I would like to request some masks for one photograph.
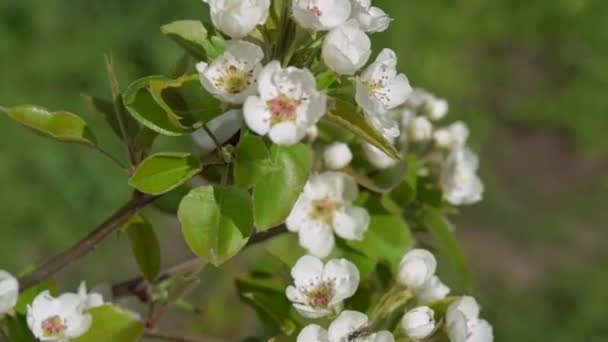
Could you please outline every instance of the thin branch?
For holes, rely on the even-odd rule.
[[[285,225],[282,225],[277,227],[261,232],[255,234],[251,236],[245,248],[253,246],[253,245],[261,243],[273,238],[288,231]]]
[[[126,172],[128,173],[129,172],[129,168],[121,161],[110,153],[102,148],[102,147],[96,145],[92,145],[93,149],[97,151],[107,158],[107,159],[111,161]]]
[[[72,263],[93,250],[108,236],[117,230],[134,215],[141,209],[155,200],[155,196],[148,195],[136,192],[133,198],[104,222],[98,226],[95,230],[70,248],[56,256],[46,263],[34,271],[24,276],[19,279],[20,291],[24,291],[36,285],[55,274]]]
[[[188,336],[154,330],[148,330],[145,334],[146,337],[175,342],[217,342],[221,341],[220,339],[205,337]]]

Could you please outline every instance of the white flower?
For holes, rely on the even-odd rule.
[[[0,270],[0,316],[7,313],[13,309],[16,304],[18,300],[19,290],[19,284],[17,279],[9,273],[3,270]]]
[[[448,149],[463,147],[465,145],[469,135],[469,130],[466,124],[461,121],[457,121],[449,126],[441,129],[436,130],[433,134],[433,138],[437,146],[441,148]]]
[[[431,120],[436,121],[440,120],[446,116],[449,110],[449,106],[447,100],[433,97],[426,102],[424,109],[427,115]]]
[[[371,5],[371,0],[351,0],[352,6],[352,10],[351,17],[357,20],[362,30],[369,33],[378,32],[382,32],[386,30],[390,24],[391,18],[381,9]]]
[[[491,325],[486,321],[479,318],[480,309],[478,303],[473,297],[467,296],[463,296],[449,306],[446,312],[446,327],[448,335],[452,342],[493,342],[493,331]]]
[[[243,116],[242,111],[238,109],[234,109],[223,114],[207,123],[207,127],[215,136],[220,144],[223,144],[231,138],[241,129]],[[204,152],[210,152],[216,149],[217,147],[214,141],[204,129],[199,129],[192,134],[192,136],[195,141]]]
[[[413,119],[408,127],[408,134],[410,140],[414,142],[426,142],[432,138],[433,128],[432,124],[426,117],[420,116]]]
[[[353,75],[367,63],[371,54],[371,41],[367,35],[359,28],[357,22],[352,19],[342,25],[331,30],[325,38],[322,49],[322,59],[327,66],[339,74],[348,75]]]
[[[323,159],[326,167],[333,170],[337,170],[342,169],[349,165],[353,158],[352,152],[347,144],[343,143],[335,143],[326,147],[323,153]]]
[[[418,289],[417,288],[415,293],[418,303],[422,304],[426,304],[440,300],[445,299],[450,292],[450,288],[442,282],[438,277],[434,275]]]
[[[395,165],[397,161],[378,148],[366,142],[362,142],[362,148],[365,156],[372,166],[376,168],[381,170],[386,169]]]
[[[368,323],[368,317],[364,314],[354,311],[343,311],[330,325],[328,331],[317,325],[309,325],[302,330],[297,338],[297,342],[347,342],[351,341],[362,342],[395,342],[393,335],[387,331],[371,332]]]
[[[222,101],[232,104],[242,104],[248,96],[256,94],[257,90],[256,80],[262,68],[261,62],[264,56],[262,49],[255,44],[239,40],[227,41],[225,52],[217,58],[209,65],[202,61],[195,66],[199,73],[202,85],[208,92]]]
[[[472,151],[466,148],[457,148],[452,151],[444,162],[441,177],[441,183],[444,194],[444,198],[452,205],[467,205],[481,201],[484,189],[483,183],[477,174],[478,164],[478,158]]]
[[[312,175],[286,221],[287,228],[293,232],[298,232],[300,245],[308,250],[310,254],[323,258],[329,255],[334,246],[334,233],[345,240],[362,240],[368,228],[370,219],[369,214],[366,209],[351,205],[358,196],[358,187],[353,178],[346,174],[337,172],[327,172]]]
[[[341,25],[348,19],[351,13],[351,5],[350,0],[294,0],[292,5],[293,15],[297,23],[303,27],[315,31],[326,31]]]
[[[296,310],[305,317],[310,318],[320,318],[331,314],[340,309],[343,301],[353,296],[358,288],[360,277],[359,272],[355,265],[346,259],[331,260],[324,265],[321,260],[313,256],[307,256],[301,257],[291,271],[295,286],[289,286],[286,291],[287,298],[293,302]]]
[[[384,114],[402,104],[406,101],[412,89],[407,78],[404,74],[397,74],[397,57],[394,51],[390,49],[384,49],[378,56],[375,62],[369,65],[357,80],[356,89],[356,102],[360,106],[367,112],[371,114]]]
[[[273,61],[263,68],[258,78],[258,86],[259,96],[251,96],[246,100],[243,108],[245,120],[250,129],[261,135],[268,135],[274,143],[284,145],[292,145],[302,140],[306,135],[308,129],[316,124],[326,111],[326,95],[316,90],[316,82],[310,70],[292,67],[282,68],[278,61]]]
[[[94,308],[99,307],[104,305],[103,295],[95,292],[87,292],[86,282],[82,281],[80,285],[78,291],[78,295],[80,296],[82,303],[82,307],[83,311],[87,311]]]
[[[434,311],[428,307],[424,306],[413,309],[405,314],[401,321],[401,327],[410,339],[415,340],[419,340],[427,338],[434,332],[436,324],[434,317]]]
[[[209,0],[210,12],[212,21],[215,27],[230,37],[237,39],[243,38],[250,34],[257,26],[265,23],[269,14],[270,0]]]
[[[81,296],[77,294],[69,293],[64,294],[57,298],[52,297],[48,291],[44,291],[35,298],[32,304],[28,306],[27,315],[27,323],[34,336],[42,341],[64,341],[80,337],[88,331],[92,323],[92,318],[90,314],[83,313],[84,310]]]
[[[405,254],[400,263],[398,274],[398,282],[403,285],[415,289],[419,289],[434,275],[437,267],[437,263],[433,254],[426,250],[422,249],[414,249]]]

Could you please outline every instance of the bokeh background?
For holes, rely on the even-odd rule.
[[[376,0],[395,20],[389,31],[374,35],[375,48],[392,47],[400,56],[400,66],[414,85],[426,88],[450,100],[452,119],[464,119],[472,126],[474,147],[482,156],[482,173],[488,190],[484,203],[466,209],[456,218],[458,233],[475,273],[476,293],[484,307],[484,315],[494,324],[497,341],[599,342],[608,340],[608,133],[608,3],[604,0]],[[5,106],[34,103],[78,113],[94,124],[102,124],[81,102],[81,93],[108,95],[103,66],[103,53],[112,53],[123,85],[143,75],[165,73],[180,55],[179,49],[161,35],[158,26],[176,19],[205,19],[206,7],[198,0],[27,0],[1,0],[0,5],[0,103]],[[101,158],[77,146],[63,146],[30,134],[2,115],[0,119],[0,267],[17,272],[73,244],[130,196],[122,174]],[[212,296],[232,291],[232,281],[212,269],[206,270],[199,302],[203,317],[187,328],[224,335],[238,325],[243,332],[253,313],[243,307],[226,316],[225,305],[240,305],[233,296]],[[76,287],[78,279],[86,279],[91,283],[126,280],[134,269],[126,239],[117,236],[104,243],[96,252],[62,273],[62,285]],[[167,265],[187,256],[174,224],[160,216],[158,220]],[[227,265],[230,274],[237,274],[251,258],[244,257]],[[119,151],[109,135],[100,135],[110,150]]]

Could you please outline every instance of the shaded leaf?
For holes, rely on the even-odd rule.
[[[88,313],[92,315],[92,325],[89,331],[84,335],[76,339],[72,339],[72,342],[106,342],[110,341],[123,342],[134,342],[139,340],[143,335],[145,330],[144,325],[140,318],[136,313],[122,309],[116,306],[110,305],[106,305],[92,309]]]
[[[8,338],[8,342],[34,342],[38,341],[32,333],[29,328],[27,324],[26,317],[21,314],[14,316],[5,316],[0,322],[0,324],[4,326],[3,330]],[[2,337],[1,333],[0,337]]]
[[[183,184],[201,171],[202,167],[200,161],[193,156],[187,153],[158,153],[149,157],[141,163],[133,175],[129,180],[129,185],[137,189],[142,192],[155,195],[159,195],[170,191]]]
[[[140,269],[148,281],[154,282],[160,271],[161,267],[161,256],[160,245],[155,230],[147,219],[140,215],[134,215],[123,227],[123,231],[127,231],[131,244],[131,248]]]
[[[161,32],[173,40],[198,61],[209,61],[214,59],[222,53],[224,49],[224,45],[223,40],[218,37],[210,37],[204,25],[200,21],[190,20],[182,20],[167,24],[161,27]]]
[[[269,161],[269,152],[263,140],[259,137],[247,134],[241,139],[236,149],[235,154],[234,176],[236,185],[243,188],[248,188],[255,184],[256,180],[260,179],[263,175],[265,167]]]
[[[102,116],[104,120],[110,127],[115,135],[120,139],[123,139],[118,116],[115,111],[115,107],[113,101],[87,95],[83,95],[82,97],[89,108],[94,112]],[[135,120],[131,116],[125,115],[125,119],[126,123],[125,128],[127,135],[130,139],[134,139],[137,135],[139,130],[139,126]]]

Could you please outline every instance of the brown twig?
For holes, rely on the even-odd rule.
[[[24,276],[19,279],[20,290],[24,291],[38,284],[93,250],[108,236],[117,230],[134,215],[141,209],[154,201],[157,197],[136,192],[130,201],[128,202],[109,218],[101,224],[92,232],[70,248],[56,256],[34,271]]]

